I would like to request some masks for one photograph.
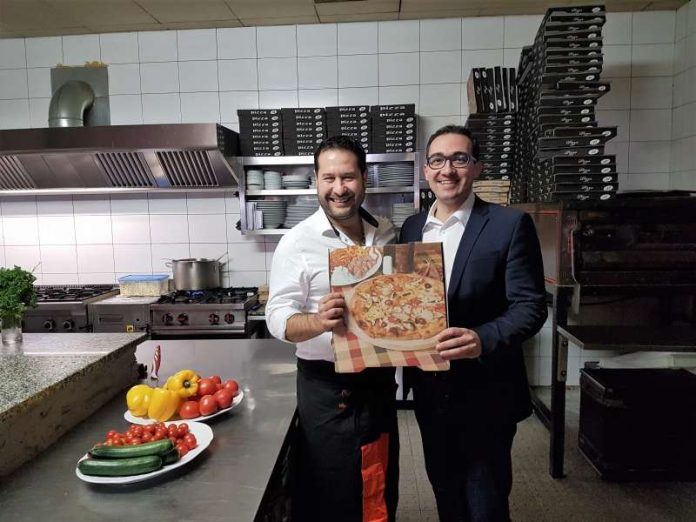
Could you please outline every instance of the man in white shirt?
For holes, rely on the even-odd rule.
[[[315,152],[314,163],[320,209],[283,236],[274,253],[266,312],[269,331],[278,339],[295,344],[298,363],[297,389],[300,436],[297,463],[297,484],[293,496],[293,519],[305,522],[360,522],[394,520],[398,496],[398,436],[396,420],[394,370],[390,368],[370,368],[356,374],[337,374],[334,369],[334,354],[331,344],[332,330],[344,327],[345,302],[341,294],[329,293],[328,255],[331,250],[352,245],[384,245],[394,240],[393,227],[385,220],[376,219],[361,207],[365,194],[367,168],[365,153],[361,146],[350,138],[340,136],[324,140]]]

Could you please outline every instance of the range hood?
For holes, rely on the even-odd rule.
[[[233,157],[238,155],[239,134],[218,124],[161,124],[153,125],[98,126],[86,127],[57,127],[34,129],[0,130],[0,195],[87,193],[164,190],[173,191],[209,190],[238,186],[238,179],[233,168]]]

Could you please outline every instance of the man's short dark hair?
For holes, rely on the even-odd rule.
[[[431,144],[437,137],[446,134],[457,134],[465,136],[472,142],[472,156],[478,160],[479,156],[479,146],[478,142],[469,129],[463,126],[451,124],[452,125],[447,125],[440,128],[431,135],[427,143],[425,152],[426,152],[425,156],[428,157]]]
[[[366,159],[366,154],[360,143],[349,137],[344,135],[340,135],[327,138],[320,143],[314,154],[314,168],[316,173],[318,173],[319,165],[318,160],[319,156],[323,151],[336,149],[345,150],[351,152],[356,156],[359,169],[361,173],[365,173],[367,168]]]

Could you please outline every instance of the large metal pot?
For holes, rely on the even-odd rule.
[[[176,290],[187,290],[185,291],[212,289],[221,287],[221,270],[224,263],[220,262],[220,257],[216,260],[203,258],[186,258],[184,259],[172,260],[166,264],[172,268],[174,283]]]

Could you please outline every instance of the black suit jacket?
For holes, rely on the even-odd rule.
[[[433,408],[431,401],[446,402],[468,415],[483,416],[503,422],[518,421],[531,414],[531,405],[521,343],[539,331],[547,316],[541,252],[534,224],[529,215],[518,210],[484,202],[477,197],[455,258],[448,290],[448,312],[450,326],[469,328],[477,332],[482,344],[482,354],[478,360],[452,360],[450,372],[412,372],[416,405]],[[427,213],[423,212],[407,219],[401,230],[400,242],[421,241]]]

